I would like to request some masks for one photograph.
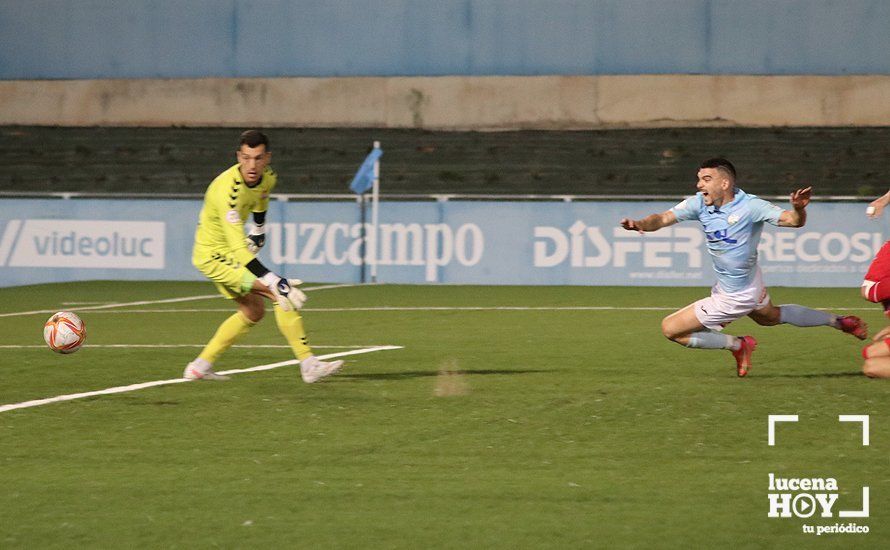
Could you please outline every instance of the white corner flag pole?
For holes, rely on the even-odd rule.
[[[379,196],[380,161],[378,157],[374,164],[373,175],[372,202],[371,229],[369,242],[370,246],[367,249],[369,253],[370,265],[370,278],[372,283],[377,283],[377,261],[378,253],[377,238],[379,234],[378,230]],[[374,149],[380,149],[380,141],[374,141],[373,144]]]

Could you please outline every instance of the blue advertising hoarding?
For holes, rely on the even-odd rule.
[[[271,202],[269,211],[267,244],[259,258],[278,273],[310,281],[355,282],[362,280],[362,253],[367,263],[377,260],[379,283],[680,286],[710,286],[714,280],[702,230],[696,222],[685,222],[645,235],[621,229],[617,222],[623,217],[639,218],[670,208],[675,202],[518,202],[494,201],[382,202],[378,230],[367,227],[364,242],[358,205],[354,202]],[[191,250],[200,202],[192,200],[84,200],[17,199],[0,201],[0,287],[73,280],[202,280],[202,276],[191,266]],[[858,287],[873,256],[890,233],[887,220],[867,220],[862,203],[812,203],[806,226],[800,229],[765,226],[759,248],[760,264],[769,286]]]

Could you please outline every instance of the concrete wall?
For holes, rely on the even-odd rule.
[[[97,0],[0,0],[0,79],[40,79],[258,77],[565,75],[637,74],[890,74],[890,3],[885,0]]]
[[[640,76],[522,77],[317,78],[28,81],[0,81],[0,124],[94,126],[252,126],[424,128],[431,129],[578,129],[624,127],[701,126],[869,126],[890,125],[890,76],[745,76],[647,75]]]

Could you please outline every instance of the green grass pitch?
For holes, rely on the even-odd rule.
[[[755,335],[760,342],[749,377],[738,380],[728,351],[688,350],[661,337],[660,320],[671,311],[707,294],[701,288],[401,286],[380,285],[312,290],[303,319],[319,355],[388,344],[404,348],[350,356],[342,373],[314,385],[301,384],[296,366],[236,375],[229,382],[191,382],[0,412],[0,548],[138,547],[143,548],[548,548],[889,547],[890,383],[859,375],[861,342],[830,328],[760,327],[746,319],[732,324],[726,332]],[[155,303],[159,300],[214,294],[210,284],[88,282],[0,289],[0,405],[178,377],[232,307],[221,298]],[[841,492],[833,518],[768,518],[768,473],[781,477],[835,477]],[[270,315],[217,364],[217,371],[250,367],[292,359]],[[886,323],[878,308],[861,300],[856,289],[770,289],[774,302],[833,308],[862,315],[875,331]],[[49,313],[15,314],[37,310],[76,310],[89,330],[86,347],[68,357],[55,354],[42,346],[42,325]],[[803,534],[803,525],[867,524],[869,534]],[[870,486],[870,518],[838,519],[837,509],[859,510],[862,486]],[[766,444],[769,414],[798,414],[799,423],[778,425],[776,446]],[[870,446],[862,446],[860,424],[838,422],[841,414],[870,414]],[[96,310],[103,303],[150,302]]]

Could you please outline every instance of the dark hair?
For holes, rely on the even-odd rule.
[[[268,137],[265,134],[258,130],[247,130],[240,135],[239,148],[244,145],[254,148],[264,144],[266,151],[270,151],[270,145]]]
[[[714,168],[729,174],[734,182],[736,178],[736,170],[732,163],[726,159],[721,157],[716,157],[704,161],[700,164],[699,169],[706,168]]]

